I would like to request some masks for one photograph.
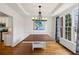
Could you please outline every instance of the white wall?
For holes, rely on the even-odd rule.
[[[14,46],[17,45],[19,42],[21,42],[24,38],[26,38],[27,36],[31,34],[49,34],[49,35],[54,37],[54,31],[53,30],[54,30],[54,27],[53,26],[54,26],[54,24],[55,22],[53,22],[54,20],[52,21],[52,18],[48,18],[48,21],[46,21],[46,30],[43,31],[35,31],[33,30],[33,22],[32,19],[31,19],[32,17],[29,16],[26,16],[26,18],[23,17],[21,17],[21,15],[18,14],[18,15],[16,11],[12,10],[10,7],[7,6],[6,4],[0,4],[0,10],[2,12],[9,15],[12,16],[12,21],[13,21],[13,39],[11,39],[11,44],[12,44],[12,46]],[[53,27],[53,29],[51,29]],[[52,25],[52,26],[51,25]],[[53,31],[53,32],[52,31]]]
[[[13,45],[11,46],[14,46],[24,39],[24,38],[28,36],[30,31],[29,28],[30,30],[29,26],[25,31],[25,26],[27,25],[28,27],[28,21],[25,25],[26,19],[21,16],[18,14],[16,13],[18,12],[16,12],[9,7],[5,4],[0,4],[0,11],[8,15],[12,16],[12,19],[10,20],[13,20],[13,39],[11,39],[11,43],[9,43]],[[28,20],[29,20],[29,19],[28,18]]]
[[[55,21],[54,17],[48,17],[48,21],[46,23],[46,30],[42,31],[34,31],[33,28],[33,22],[31,18],[33,17],[27,16],[25,17],[27,18],[22,17],[22,15],[20,15],[15,11],[12,9],[6,4],[0,4],[0,11],[11,16],[12,16],[13,26],[13,39],[11,39],[12,44],[11,42],[12,46],[14,46],[20,42],[26,37],[31,34],[48,34],[55,39]],[[65,7],[65,6],[63,7],[62,5],[62,8],[61,8],[57,11],[61,11],[62,13],[61,9]],[[69,6],[69,4],[66,6],[67,7]],[[57,14],[56,12],[55,14]],[[72,5],[70,5],[70,6],[71,6]],[[64,10],[65,10],[65,9],[64,8]],[[58,13],[59,13],[60,12],[58,12]]]
[[[66,37],[60,38],[60,43],[64,46],[68,48],[70,50],[75,53],[76,51],[76,43],[72,41],[76,40],[74,39],[73,26],[73,21],[72,23],[72,34],[71,41],[70,41],[66,39],[64,38]],[[74,4],[70,4],[66,6],[66,8],[62,7],[65,8],[61,11],[62,8],[58,10],[61,12],[57,14],[60,16],[58,17],[63,16],[68,13],[71,13],[72,12],[72,8],[73,9],[78,5]],[[65,30],[63,32],[63,37],[65,34]],[[64,30],[65,28],[65,26],[63,26]],[[65,22],[65,19],[62,20]],[[66,24],[64,23],[63,23],[64,25]],[[72,20],[74,19],[73,17]],[[69,7],[67,7],[67,6],[68,6]]]
[[[25,23],[24,26],[25,26],[24,30],[26,34],[32,34],[32,27],[33,27],[32,23],[32,19],[31,18],[33,17],[27,16],[24,23]]]
[[[55,30],[56,26],[54,25],[56,25],[56,21],[55,17],[50,17],[48,20],[48,25],[47,23],[48,27],[47,25],[47,31],[50,37],[53,37],[51,38],[55,39]]]

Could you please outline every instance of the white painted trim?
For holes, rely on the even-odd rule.
[[[64,46],[73,52],[76,53],[76,44],[67,40],[68,39],[61,39],[60,42],[60,44],[64,45]]]
[[[26,34],[24,35],[22,35],[20,39],[18,40],[20,41],[18,41],[14,43],[13,43],[11,47],[15,47],[17,45],[26,38],[31,34],[28,35]]]
[[[72,27],[71,27],[71,41],[68,40],[68,39],[65,39],[65,18],[63,19],[63,24],[64,24],[63,29],[64,29],[63,35],[64,37],[63,38],[60,38],[60,44],[61,44],[73,52],[76,53],[76,43],[73,41],[76,38],[74,37],[74,33],[73,32],[75,31],[73,29],[74,24],[73,24],[73,19],[72,19]],[[72,9],[74,9],[77,5],[73,6],[73,8],[68,9],[65,12],[62,12],[60,16],[63,16],[66,15],[67,13],[70,13],[72,15],[71,13],[72,13]],[[73,17],[72,17],[73,18]]]
[[[54,16],[54,14],[63,4],[62,2],[60,5],[60,2],[52,12],[52,15],[50,16]]]
[[[26,11],[22,6],[20,3],[15,4],[27,15],[29,15],[28,11],[27,13]]]

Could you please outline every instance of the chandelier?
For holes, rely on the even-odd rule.
[[[39,8],[38,16],[36,17],[32,17],[32,20],[47,20],[47,17],[42,17],[41,6],[41,5],[38,6]]]

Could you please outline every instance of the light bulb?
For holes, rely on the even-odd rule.
[[[34,18],[37,19],[37,17]]]
[[[44,19],[47,20],[47,17]]]
[[[34,19],[34,17],[31,18]]]
[[[44,18],[43,16],[42,20],[46,19]]]

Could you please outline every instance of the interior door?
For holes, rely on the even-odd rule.
[[[60,36],[60,21],[58,15],[56,18],[56,36],[55,34],[56,38],[55,36],[56,42],[59,42]]]
[[[79,5],[78,8],[78,14],[77,18],[78,18],[77,30],[77,36],[76,47],[76,54],[78,54],[79,56]]]
[[[60,19],[61,22],[59,23],[61,24],[60,27],[61,38],[63,38],[63,15]]]

